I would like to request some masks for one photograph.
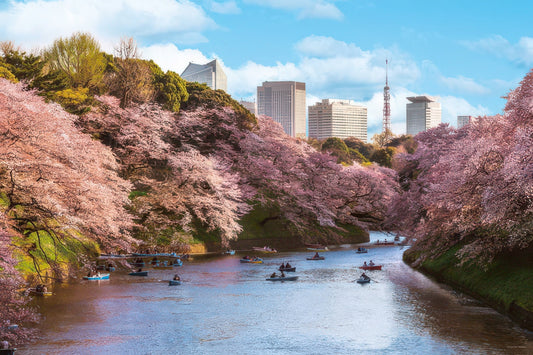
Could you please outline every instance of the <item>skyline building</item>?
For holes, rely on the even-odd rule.
[[[430,96],[424,95],[423,96],[407,97],[410,103],[406,104],[406,133],[413,136],[430,128],[438,126],[441,122],[441,104],[434,98]]]
[[[472,116],[457,116],[457,128],[461,128],[466,125],[472,122]]]
[[[190,62],[186,68],[181,75],[182,78],[190,82],[195,82],[207,84],[207,86],[214,90],[220,89],[227,92],[227,78],[220,64],[217,59],[214,60],[203,65],[197,64]]]
[[[252,113],[252,114],[257,115],[257,106],[255,101],[246,101],[242,100],[238,102]]]
[[[329,99],[323,99],[322,101],[308,107],[308,119],[309,137],[320,139],[332,137],[342,138],[355,137],[365,142],[367,141],[367,108],[363,106],[357,105],[351,100]]]
[[[307,123],[306,116],[306,96],[305,83],[292,81],[265,81],[262,85],[257,87],[257,111],[258,115],[265,115],[270,117],[275,121],[281,124],[286,134],[299,138],[306,138]]]

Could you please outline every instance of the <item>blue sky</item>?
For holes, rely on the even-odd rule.
[[[405,105],[407,96],[427,94],[438,97],[443,109],[443,121],[456,125],[456,115],[500,114],[506,101],[501,98],[517,85],[533,65],[533,1],[474,1],[322,0],[103,0],[44,0],[0,1],[0,41],[10,40],[28,50],[36,50],[50,45],[55,38],[68,36],[77,31],[90,31],[100,42],[103,49],[110,53],[123,36],[136,38],[145,59],[153,59],[164,69],[181,73],[190,60],[200,64],[216,57],[222,61],[228,77],[228,91],[234,98],[254,99],[257,86],[267,80],[294,80],[306,82],[308,106],[323,98],[351,99],[368,106],[369,137],[381,130],[385,59],[390,58],[389,77],[393,132],[399,134],[405,132]]]

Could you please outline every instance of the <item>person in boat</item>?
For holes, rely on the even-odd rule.
[[[288,268],[286,269],[291,268],[291,266],[288,261],[285,266],[285,268]]]
[[[270,278],[276,278],[277,276],[276,272],[273,272],[270,276]]]
[[[285,275],[283,271],[281,271],[281,276],[282,278],[286,276]]]
[[[180,276],[177,274],[175,274],[173,278],[174,281],[180,281]]]
[[[364,280],[368,280],[370,278],[363,272],[360,278]]]
[[[249,260],[250,258],[247,254],[243,259],[245,260]]]
[[[368,266],[366,261],[365,260],[363,266],[366,266],[364,267]]]
[[[283,262],[280,267],[280,269],[286,268],[285,264]]]
[[[313,258],[319,258],[320,257],[318,253],[319,252],[316,252]]]
[[[357,251],[362,251],[361,248],[362,247],[358,247]]]
[[[136,271],[138,272],[142,272],[142,268],[140,268]]]
[[[370,259],[369,266],[373,266],[376,264],[371,260]]]

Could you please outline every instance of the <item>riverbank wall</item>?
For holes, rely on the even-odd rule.
[[[485,268],[473,262],[469,262],[461,264],[456,255],[461,246],[456,246],[438,257],[434,258],[425,258],[425,253],[415,249],[409,249],[404,253],[403,258],[406,263],[437,280],[450,286],[481,301],[507,316],[524,328],[533,331],[533,250],[524,250],[520,252],[501,256],[495,259]]]

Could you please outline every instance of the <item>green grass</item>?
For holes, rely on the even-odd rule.
[[[457,287],[465,292],[483,300],[498,309],[507,312],[512,302],[529,311],[533,311],[533,263],[527,261],[519,256],[501,256],[497,258],[485,269],[473,262],[466,263],[461,266],[457,265],[459,261],[455,254],[462,246],[456,246],[439,257],[422,262],[421,269],[435,277],[439,280]],[[408,262],[416,260],[416,256],[407,254],[404,259]]]

